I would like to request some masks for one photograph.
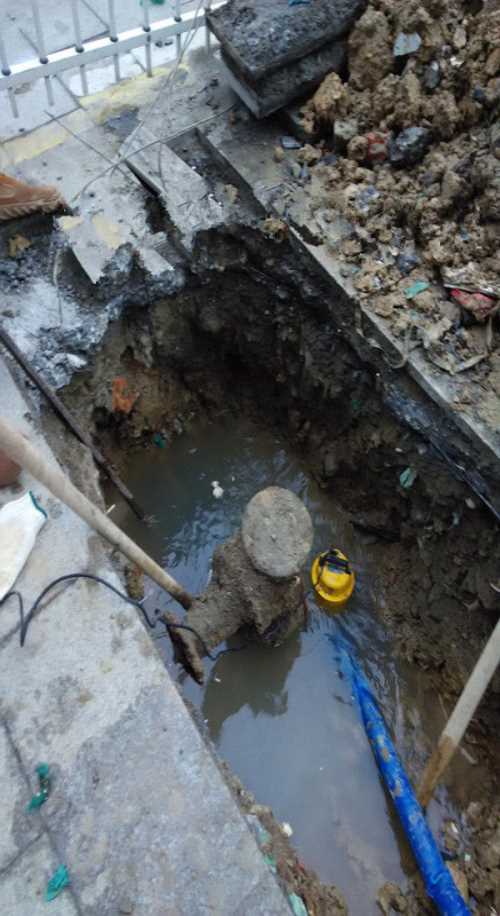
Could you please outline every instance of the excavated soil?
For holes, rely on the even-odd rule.
[[[480,417],[494,428],[499,429],[500,357],[496,319],[500,297],[499,229],[500,225],[500,4],[494,0],[476,3],[439,0],[371,0],[349,36],[347,80],[331,73],[302,109],[302,123],[312,141],[299,151],[277,149],[275,158],[284,159],[284,169],[297,167],[324,242],[332,247],[362,300],[404,341],[406,351],[422,346],[432,364],[451,375],[466,372],[476,388],[463,398],[474,397]]]
[[[303,271],[287,242],[270,241],[248,231],[244,240],[229,231],[199,240],[196,265],[186,289],[176,296],[159,301],[152,308],[130,307],[108,334],[91,370],[79,373],[64,393],[65,401],[119,464],[126,450],[162,448],[202,415],[245,414],[286,434],[322,486],[347,510],[359,535],[371,537],[378,562],[378,574],[385,601],[379,610],[392,634],[399,657],[424,672],[427,682],[446,709],[450,711],[499,615],[500,599],[496,589],[498,522],[462,480],[450,475],[450,466],[432,444],[432,411],[426,433],[413,431],[383,405],[384,382],[379,371],[362,361],[325,315],[321,286]],[[500,677],[497,673],[466,735],[463,750],[476,765],[477,782],[463,787],[463,821],[442,839],[449,858],[468,880],[471,895],[478,901],[477,913],[490,916],[500,905],[500,840],[498,792]],[[416,879],[414,890],[401,902],[393,888],[386,889],[381,908],[393,897],[407,914],[433,912]],[[278,848],[278,868],[306,899],[308,876],[300,886],[296,857]],[[309,913],[344,912],[321,888],[307,900]],[[410,777],[419,780],[409,761]],[[264,827],[274,833],[265,816]]]

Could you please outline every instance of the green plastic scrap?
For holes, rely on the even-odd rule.
[[[414,469],[407,467],[401,474],[399,480],[401,486],[405,489],[410,489],[414,483],[419,473]]]
[[[153,442],[157,447],[161,448],[165,448],[166,446],[166,442],[165,438],[160,434],[162,433],[155,433],[153,437]]]
[[[49,765],[45,763],[41,763],[36,767],[35,771],[38,776],[39,784],[39,791],[34,795],[32,797],[27,807],[28,811],[34,810],[40,808],[46,801],[50,793],[50,774]]]
[[[269,866],[273,873],[276,873],[277,869],[277,865],[276,861],[274,857],[270,855],[264,855],[263,857],[265,862]]]
[[[308,916],[308,912],[301,897],[294,893],[290,893],[288,897],[293,913],[297,916]]]
[[[414,283],[410,286],[404,290],[405,294],[405,297],[409,300],[413,299],[416,296],[430,287],[430,283],[426,281],[419,280]]]
[[[69,876],[66,868],[64,865],[60,865],[48,882],[46,893],[46,901],[49,902],[56,898],[66,886],[70,884]]]

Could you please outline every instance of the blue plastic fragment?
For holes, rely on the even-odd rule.
[[[330,636],[339,656],[341,672],[350,680],[354,697],[357,702],[365,729],[378,765],[408,838],[424,881],[427,892],[443,916],[470,916],[470,911],[456,887],[425,819],[423,811],[417,800],[388,732],[369,685],[353,658],[345,641]]]
[[[288,0],[288,4],[289,6],[309,4],[310,0]]]

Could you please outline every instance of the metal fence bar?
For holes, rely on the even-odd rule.
[[[31,0],[31,4],[33,12],[40,64],[46,65],[48,61],[39,7],[38,0]],[[54,106],[54,97],[49,75],[44,72],[44,79],[47,98],[49,106]]]
[[[12,88],[8,90],[8,96],[13,116],[17,119],[19,116],[19,111],[15,94],[15,92]]]
[[[209,29],[205,17],[205,48],[207,53],[209,53],[211,45],[211,33]],[[204,8],[205,16],[206,18],[206,13],[210,10],[211,6],[211,0],[204,0]]]
[[[88,64],[111,57],[118,52],[122,53],[144,46],[145,35],[143,26],[117,34],[117,42],[113,44],[108,36],[85,42],[84,50],[79,55],[73,47],[49,54],[44,64],[39,58],[11,65],[10,75],[0,74],[0,92],[4,91],[37,79],[60,73],[65,70]],[[151,42],[162,40],[181,35],[205,24],[205,14],[203,10],[197,14],[193,11],[188,13],[178,23],[173,17],[152,23],[148,34]],[[212,4],[212,8],[216,8],[224,4],[218,0]]]
[[[74,30],[75,34],[75,49],[78,54],[80,54],[84,51],[78,6],[78,0],[71,0],[71,4]],[[89,94],[87,77],[84,64],[79,66],[83,94],[85,95]]]
[[[181,5],[181,0],[175,0],[174,17],[175,22],[182,22]],[[181,38],[180,34],[177,34],[175,39],[176,43],[176,57],[180,59],[181,53]]]
[[[8,76],[11,72],[7,56],[4,42],[2,37],[0,33],[0,63],[3,76]]]
[[[149,0],[142,0],[143,10],[143,28],[145,35],[145,40],[144,44],[146,60],[146,71],[148,76],[152,77],[152,60],[151,37],[151,26],[150,21]]]
[[[118,38],[116,25],[115,6],[114,0],[108,0],[109,30],[109,40],[115,44],[118,42]],[[119,56],[118,52],[113,54],[113,61],[114,65],[116,82],[119,82],[121,78]]]

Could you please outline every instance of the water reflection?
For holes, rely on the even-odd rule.
[[[203,696],[202,709],[203,715],[207,722],[210,735],[215,744],[219,743],[224,723],[236,714],[244,707],[248,707],[255,718],[262,714],[273,717],[286,714],[288,707],[288,697],[287,680],[295,659],[299,656],[301,648],[300,634],[297,632],[288,639],[280,649],[279,666],[276,662],[276,650],[259,647],[250,647],[236,656],[232,654],[222,655],[211,669],[210,676]]]
[[[261,803],[271,805],[277,817],[293,824],[293,842],[303,860],[317,871],[323,881],[335,883],[346,896],[351,916],[374,916],[379,912],[375,902],[378,889],[386,880],[404,884],[413,862],[380,778],[347,683],[341,678],[330,639],[324,638],[339,631],[354,647],[407,763],[422,759],[430,744],[422,739],[426,728],[433,737],[444,720],[436,703],[419,690],[415,671],[395,665],[389,636],[380,622],[374,596],[376,568],[366,539],[355,533],[333,499],[320,490],[282,440],[242,419],[218,426],[206,425],[171,442],[167,448],[133,458],[126,481],[146,511],[155,515],[159,524],[146,530],[123,505],[117,509],[116,520],[193,592],[201,592],[208,580],[213,549],[239,526],[242,510],[257,490],[275,483],[290,488],[308,504],[315,528],[315,553],[335,542],[348,556],[356,570],[357,588],[346,612],[333,616],[317,609],[310,596],[309,626],[275,649],[254,646],[206,663],[207,684],[203,689],[186,678],[182,692],[203,714],[209,733],[220,754]],[[210,482],[217,479],[225,490],[223,499],[214,501]],[[434,828],[444,812],[436,803],[430,813]],[[167,663],[172,667],[171,647],[167,639],[163,650]],[[438,710],[440,722],[429,719]]]

